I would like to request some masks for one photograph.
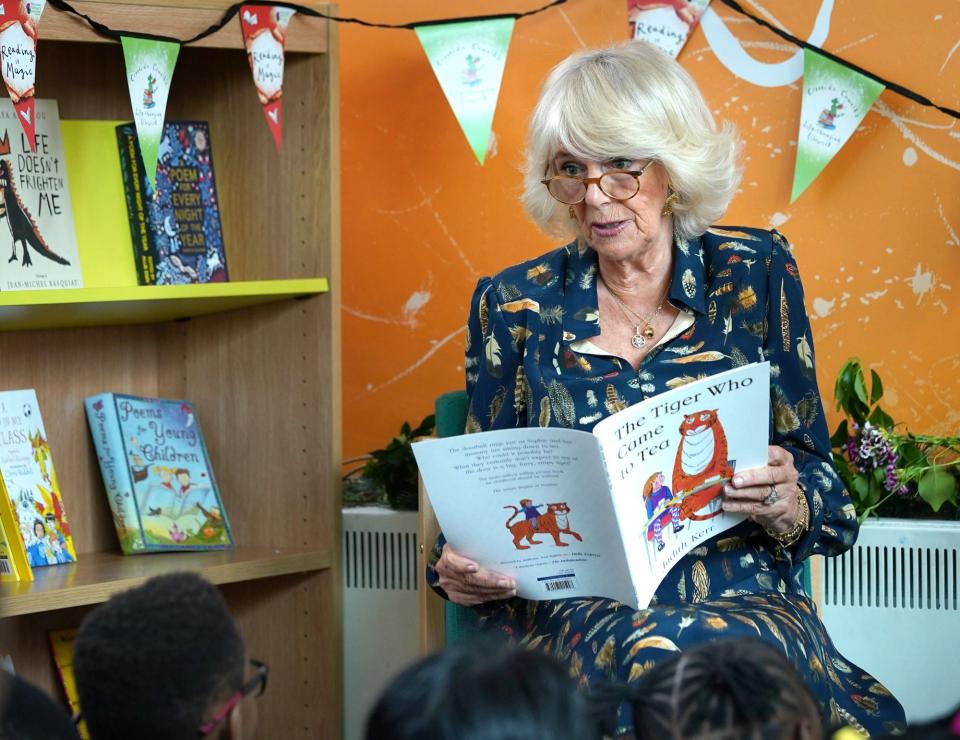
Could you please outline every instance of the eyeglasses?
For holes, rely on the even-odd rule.
[[[628,200],[638,193],[640,185],[640,178],[649,166],[649,161],[642,169],[629,171],[621,170],[609,171],[598,177],[585,178],[563,175],[559,175],[541,180],[552,197],[566,205],[575,205],[583,201],[586,197],[587,189],[590,184],[596,184],[603,193],[614,200]]]
[[[200,727],[198,731],[198,737],[205,737],[215,730],[229,715],[233,708],[246,696],[260,697],[265,691],[270,667],[264,662],[249,658],[249,664],[256,669],[255,675],[241,686],[239,690],[234,693],[214,716]]]

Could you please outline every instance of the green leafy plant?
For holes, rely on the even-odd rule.
[[[412,428],[408,422],[404,422],[398,435],[392,438],[385,448],[374,450],[366,456],[350,459],[346,463],[363,460],[364,464],[345,475],[345,503],[386,503],[393,509],[415,511],[418,507],[418,472],[411,445],[414,440],[432,435],[435,425],[435,415],[429,415],[423,419],[416,428]]]
[[[836,408],[846,415],[831,438],[836,467],[851,496],[861,521],[871,514],[914,517],[957,518],[960,487],[960,436],[941,436],[910,433],[902,423],[897,423],[878,405],[884,393],[882,382],[876,370],[870,370],[869,386],[861,362],[852,357],[840,368],[835,385]]]

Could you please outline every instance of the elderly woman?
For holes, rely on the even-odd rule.
[[[724,490],[723,508],[750,518],[689,553],[668,573],[649,608],[640,612],[604,598],[530,602],[516,598],[513,581],[457,554],[440,538],[428,573],[434,587],[453,602],[477,607],[488,627],[502,630],[519,641],[551,650],[588,684],[602,677],[632,681],[674,651],[722,636],[757,635],[780,650],[803,673],[829,721],[883,733],[903,724],[903,710],[885,687],[837,653],[802,586],[803,561],[813,554],[836,555],[852,546],[858,529],[853,507],[830,462],[830,446],[815,375],[813,343],[797,266],[784,236],[764,229],[710,226],[722,217],[739,183],[735,132],[729,124],[718,130],[698,89],[682,67],[650,46],[636,42],[605,50],[576,53],[555,68],[546,82],[530,124],[524,205],[535,221],[551,233],[576,237],[570,244],[479,281],[473,298],[467,334],[468,431],[552,425],[587,429],[617,409],[695,379],[759,360],[771,361],[770,447],[767,466],[738,473]],[[630,732],[628,712],[622,712],[621,735]]]

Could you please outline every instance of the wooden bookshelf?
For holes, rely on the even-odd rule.
[[[48,6],[41,25],[36,86],[38,97],[57,99],[64,129],[65,155],[85,288],[77,291],[3,292],[0,296],[0,389],[36,389],[79,561],[75,564],[35,569],[36,582],[0,589],[0,652],[10,652],[19,674],[59,697],[59,688],[47,647],[47,630],[78,625],[98,602],[153,575],[184,569],[199,571],[220,587],[253,655],[271,663],[270,690],[258,699],[260,736],[338,740],[342,736],[340,520],[340,306],[337,24],[296,14],[291,20],[285,68],[283,148],[277,152],[260,108],[236,20],[201,47],[185,46],[180,51],[166,113],[167,119],[209,121],[230,284],[180,287],[138,287],[110,126],[131,116],[120,48],[93,35],[88,27]],[[84,397],[105,391],[190,400],[195,405],[237,547],[232,551],[121,556],[83,408]],[[77,8],[115,28],[187,37],[211,24],[229,4],[228,0],[77,2]]]
[[[51,291],[0,291],[0,331],[16,330],[158,323],[189,318],[293,298],[300,298],[327,292],[329,284],[325,278],[235,282],[193,285],[159,286],[130,286],[111,288],[87,288]]]
[[[139,585],[151,577],[177,571],[196,571],[215,584],[226,584],[291,574],[323,570],[330,567],[332,559],[329,551],[298,548],[291,549],[240,547],[232,550],[125,556],[117,552],[85,553],[79,562],[67,565],[34,569],[34,581],[15,584],[4,584],[0,591],[0,617],[9,617],[101,603],[117,592]]]

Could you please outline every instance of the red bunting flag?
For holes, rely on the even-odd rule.
[[[31,14],[31,3],[5,0],[0,3],[0,70],[31,151],[36,152],[34,96],[35,92],[37,25],[43,7],[42,3]]]
[[[284,7],[274,6],[242,5],[240,11],[240,22],[245,45],[259,98],[278,151],[281,147],[282,135],[282,91],[284,64],[284,48],[287,25],[295,11]]]

